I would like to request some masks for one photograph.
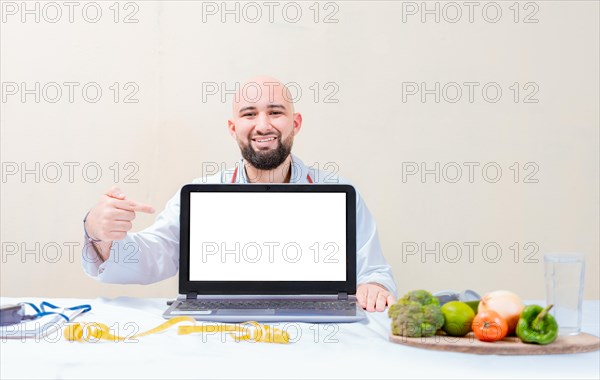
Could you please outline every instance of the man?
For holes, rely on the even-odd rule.
[[[152,226],[138,233],[129,233],[136,212],[154,213],[153,207],[128,199],[118,188],[111,188],[90,211],[84,220],[86,239],[92,244],[84,244],[83,263],[86,272],[100,281],[111,283],[133,283],[146,284],[156,282],[175,275],[179,266],[179,224],[180,196],[179,192],[169,201]],[[323,180],[327,174],[318,170],[310,169],[291,153],[294,137],[301,131],[302,115],[295,112],[288,89],[274,78],[260,77],[247,82],[236,96],[233,103],[233,117],[228,122],[229,133],[237,141],[243,157],[236,169],[197,179],[192,183],[317,183]],[[374,220],[357,191],[357,300],[366,311],[381,311],[395,302],[396,288],[390,267],[383,257]]]

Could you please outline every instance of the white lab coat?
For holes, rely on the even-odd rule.
[[[179,238],[180,190],[168,202],[165,208],[158,216],[153,225],[137,233],[130,233],[122,240],[113,242],[110,256],[104,263],[99,259],[90,244],[85,244],[82,253],[83,270],[90,276],[101,282],[123,284],[148,284],[157,282],[175,275],[179,267]],[[383,256],[375,222],[357,189],[356,195],[357,269],[357,284],[375,282],[383,285],[397,297],[397,291],[391,268],[387,263]],[[291,183],[308,183],[307,173],[314,183],[350,183],[342,178],[334,177],[331,173],[308,167],[292,154],[292,164]],[[213,175],[195,179],[192,183],[199,184],[208,184],[231,183],[234,170],[229,169]],[[237,164],[240,169],[236,177],[236,183],[248,183],[242,160]]]

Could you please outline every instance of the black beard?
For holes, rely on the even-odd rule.
[[[260,170],[272,170],[280,166],[287,158],[290,155],[293,143],[293,138],[291,135],[286,141],[282,141],[278,135],[277,142],[277,147],[274,149],[263,151],[256,151],[251,146],[251,142],[247,145],[240,144],[240,147],[243,158],[247,161],[254,167]]]

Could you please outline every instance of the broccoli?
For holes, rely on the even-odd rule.
[[[444,324],[444,319],[438,299],[428,292],[424,290],[415,290],[404,295],[396,304],[389,306],[388,315],[392,320],[392,334],[410,337],[433,336]]]

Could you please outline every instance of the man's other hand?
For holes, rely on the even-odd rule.
[[[376,311],[380,312],[384,311],[387,305],[391,305],[396,302],[395,298],[383,285],[376,283],[366,283],[358,285],[356,294],[357,300],[360,306],[370,312]]]

